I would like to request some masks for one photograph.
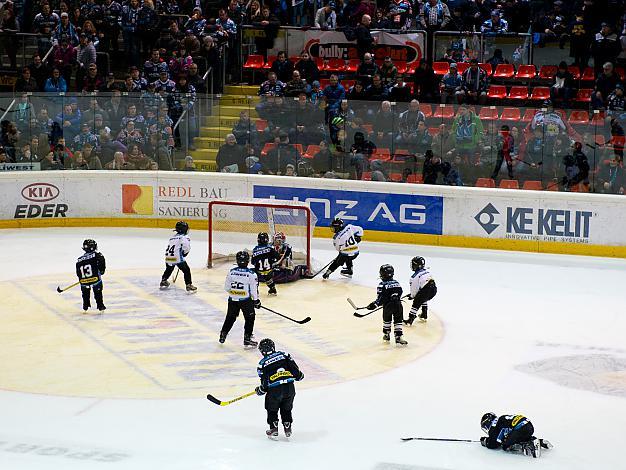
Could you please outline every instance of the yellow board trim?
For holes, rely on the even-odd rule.
[[[385,242],[452,247],[492,249],[497,250],[560,254],[568,254],[605,257],[626,258],[626,246],[611,246],[524,240],[502,239],[449,235],[433,235],[367,230],[363,241]],[[64,218],[0,220],[0,229],[56,227],[127,227],[150,228],[172,228],[179,219],[134,218]],[[333,232],[328,227],[314,227],[314,237],[321,238],[332,238]],[[200,220],[188,220],[190,228],[196,230],[208,230],[208,221]]]

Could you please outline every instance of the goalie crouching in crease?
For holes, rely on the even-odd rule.
[[[307,265],[294,265],[293,258],[293,254],[291,246],[287,243],[285,234],[282,232],[276,232],[273,237],[273,243],[274,247],[280,258],[274,263],[273,268],[274,273],[273,276],[274,283],[279,284],[293,282],[307,275]]]

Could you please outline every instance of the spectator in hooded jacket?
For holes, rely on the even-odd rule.
[[[314,26],[323,30],[332,30],[336,28],[337,24],[337,17],[335,12],[336,6],[335,1],[330,1],[328,4],[318,9],[316,13],[314,22]]]
[[[613,31],[613,27],[610,23],[603,22],[601,25],[601,30],[596,34],[592,44],[592,55],[594,59],[594,66],[596,75],[600,73],[605,62],[610,62],[615,65],[617,58],[621,51],[621,44],[619,38]]]

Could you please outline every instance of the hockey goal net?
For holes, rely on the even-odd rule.
[[[315,216],[306,204],[297,202],[256,199],[234,201],[220,200],[210,201],[208,209],[208,267],[214,267],[217,263],[234,261],[236,253],[243,250],[251,251],[256,246],[258,233],[267,232],[271,241],[275,233],[281,232],[285,234],[287,243],[292,247],[294,264],[306,264],[307,268],[311,270],[311,240],[316,220]]]

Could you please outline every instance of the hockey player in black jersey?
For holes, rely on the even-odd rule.
[[[270,243],[269,236],[266,232],[258,233],[257,243],[259,244],[253,249],[251,263],[253,265],[259,280],[267,285],[268,289],[268,295],[278,295],[274,284],[273,275],[273,269],[280,257],[275,249]]]
[[[418,316],[420,322],[427,322],[428,306],[427,302],[433,298],[437,293],[437,287],[429,269],[425,267],[425,259],[416,255],[411,262],[411,269],[415,272],[411,275],[410,282],[410,289],[409,298],[414,300],[413,301],[408,320],[404,320],[404,324],[411,325]],[[421,314],[419,311],[421,306]]]
[[[252,338],[255,319],[255,308],[261,308],[261,302],[258,296],[258,281],[256,273],[247,267],[250,259],[249,254],[245,251],[241,251],[236,254],[237,267],[233,267],[226,276],[224,288],[229,295],[227,313],[220,333],[219,342],[224,343],[238,316],[241,310],[244,317],[244,346],[256,347],[257,343]]]
[[[480,437],[481,445],[490,449],[501,449],[507,451],[522,452],[525,454],[536,458],[540,456],[541,449],[548,449],[552,447],[549,441],[533,437],[534,428],[529,419],[522,415],[503,415],[499,417],[493,413],[489,412],[483,415],[481,419],[481,428],[487,435],[487,437]]]
[[[106,308],[103,302],[103,286],[101,276],[105,273],[106,267],[105,257],[97,251],[97,244],[93,239],[88,239],[83,242],[82,248],[86,253],[77,259],[76,266],[76,273],[79,279],[83,302],[83,310],[86,312],[91,306],[90,302],[91,290],[93,292],[97,308],[102,313]]]
[[[256,370],[262,384],[255,389],[258,395],[266,394],[265,401],[265,408],[267,412],[267,422],[271,428],[266,431],[267,436],[272,439],[278,437],[278,416],[279,410],[286,438],[292,435],[292,411],[295,394],[295,387],[294,382],[302,380],[304,375],[289,354],[281,351],[276,351],[274,342],[268,337],[259,342],[259,350],[263,356]]]
[[[368,310],[373,310],[379,306],[383,305],[383,341],[390,341],[391,323],[393,318],[395,340],[396,344],[404,345],[409,344],[403,338],[402,326],[403,314],[403,308],[401,300],[402,293],[402,289],[398,281],[393,279],[394,273],[394,267],[388,264],[380,266],[380,277],[381,281],[377,289],[377,299],[367,306]]]

